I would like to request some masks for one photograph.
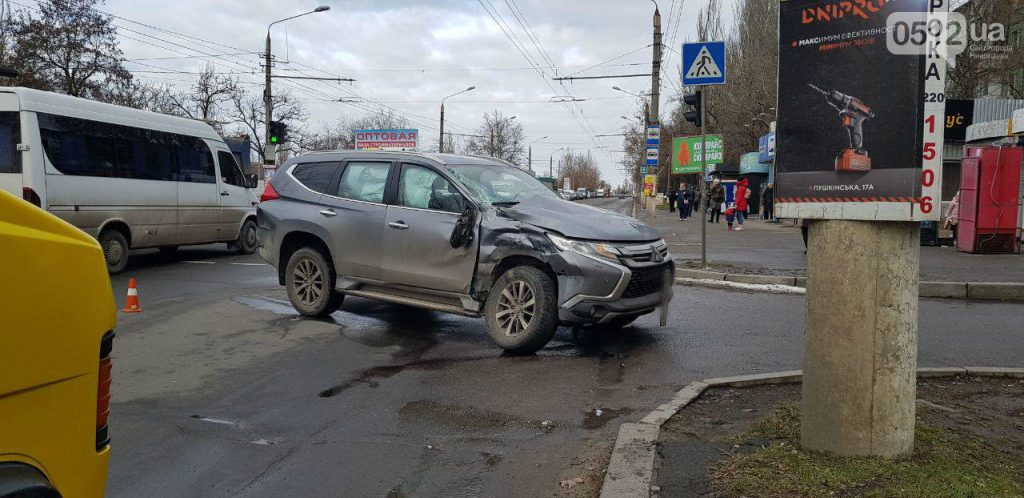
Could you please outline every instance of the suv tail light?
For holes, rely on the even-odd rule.
[[[41,198],[32,188],[28,187],[23,187],[23,199],[38,207],[41,207]]]
[[[280,199],[279,193],[274,189],[272,184],[268,182],[263,193],[260,198],[260,202],[265,202]]]
[[[114,332],[110,331],[102,337],[100,347],[96,413],[96,451],[100,451],[110,444],[108,428],[109,407],[111,396],[110,392],[112,377],[112,369],[111,356],[114,336]]]

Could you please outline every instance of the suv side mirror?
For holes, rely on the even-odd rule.
[[[254,174],[250,174],[246,180],[246,187],[252,189],[257,188],[258,184],[258,175]]]
[[[459,195],[460,201],[463,205],[463,211],[457,221],[450,238],[450,244],[452,248],[468,247],[473,241],[475,234],[475,228],[477,216],[477,209],[473,204]]]

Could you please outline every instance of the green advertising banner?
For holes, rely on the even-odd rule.
[[[684,174],[701,173],[701,136],[676,138],[673,140],[672,173],[677,174]],[[706,135],[705,140],[708,151],[707,155],[706,166],[721,164],[723,160],[723,141],[721,135]]]

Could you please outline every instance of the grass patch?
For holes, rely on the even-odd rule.
[[[976,436],[958,431],[936,428],[917,421],[915,433],[915,452],[909,459],[893,461],[876,458],[844,458],[821,455],[799,449],[799,405],[787,404],[772,412],[734,442],[753,440],[772,440],[770,445],[750,453],[737,455],[712,470],[712,488],[734,496],[792,497],[845,496],[890,497],[1024,497],[1024,464],[1011,453],[1003,451]]]

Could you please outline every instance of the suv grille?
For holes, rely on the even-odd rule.
[[[653,251],[658,251],[662,257],[661,260],[667,259],[669,250],[667,246],[664,242],[652,243],[628,246],[619,246],[618,248],[622,254],[622,258],[634,263],[647,263],[652,261]]]
[[[663,265],[656,267],[633,271],[632,276],[627,286],[622,295],[623,298],[631,298],[649,295],[657,292],[662,289],[664,283],[665,269]]]

